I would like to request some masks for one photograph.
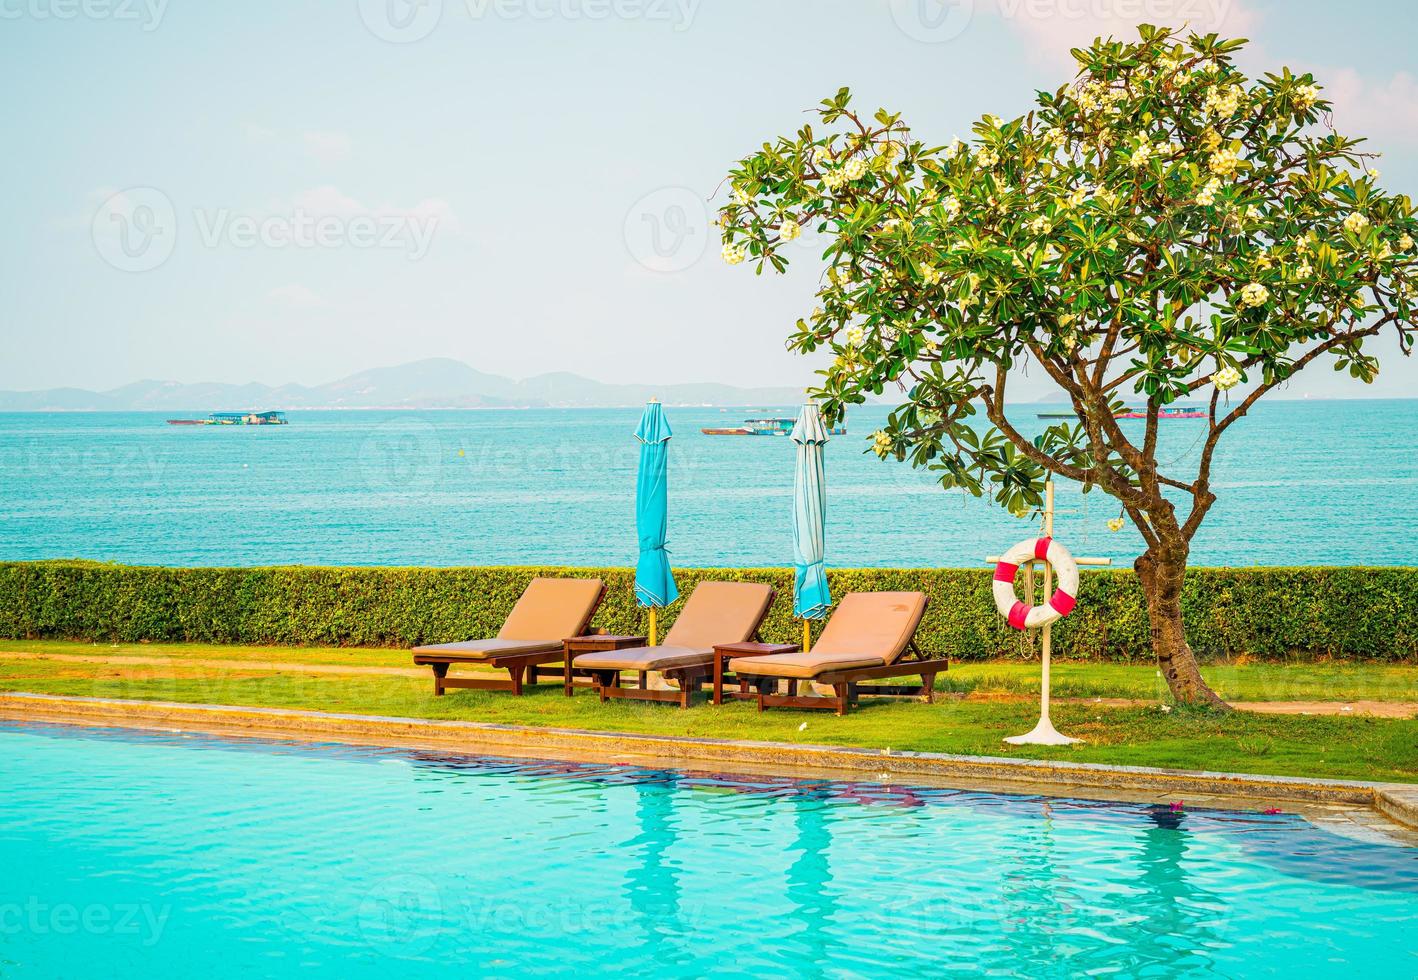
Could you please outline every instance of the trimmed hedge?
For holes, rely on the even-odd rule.
[[[460,568],[315,567],[205,568],[139,567],[72,561],[28,563],[0,563],[0,637],[80,639],[107,642],[153,641],[291,645],[405,646],[493,635],[529,579],[535,575],[595,575],[606,579],[610,590],[594,624],[613,632],[644,633],[646,614],[633,603],[632,570],[504,567]],[[1191,643],[1199,656],[1211,660],[1243,655],[1266,660],[1333,658],[1418,662],[1418,568],[1311,567],[1305,568],[1195,569],[1188,575],[1183,608]],[[989,571],[970,569],[835,569],[828,572],[834,596],[851,591],[907,589],[926,591],[932,600],[918,639],[925,650],[967,659],[1033,655],[1031,642],[1008,627],[993,609]],[[1145,603],[1131,570],[1084,572],[1078,609],[1054,629],[1055,647],[1060,656],[1119,661],[1150,659]],[[791,572],[781,569],[680,569],[675,572],[684,595],[703,578],[769,582],[780,591],[763,631],[766,640],[797,641],[801,628],[791,617]],[[671,623],[682,602],[662,615],[662,629]]]

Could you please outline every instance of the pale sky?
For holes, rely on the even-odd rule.
[[[706,203],[733,160],[807,120],[804,110],[848,84],[862,106],[900,109],[921,139],[944,144],[986,111],[1010,117],[1028,109],[1036,88],[1053,88],[1072,76],[1068,48],[1146,19],[1253,38],[1246,69],[1313,69],[1336,102],[1335,126],[1384,152],[1382,184],[1394,191],[1418,191],[1418,80],[1414,80],[1418,6],[1397,2],[1346,3],[1242,0],[635,0],[252,0],[221,4],[191,0],[0,0],[0,63],[4,234],[0,238],[0,388],[110,387],[140,379],[318,384],[366,368],[443,355],[513,378],[562,369],[602,380],[801,385],[814,365],[782,348],[790,324],[807,310],[819,269],[811,249],[800,250],[795,275],[762,278],[721,262]],[[1379,384],[1367,389],[1323,368],[1291,393],[1394,395],[1418,392],[1418,362],[1388,358]]]

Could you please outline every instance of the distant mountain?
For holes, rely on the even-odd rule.
[[[319,386],[202,383],[186,384],[170,381],[141,381],[103,392],[64,388],[35,391],[0,391],[0,411],[163,411],[203,413],[226,410],[491,408],[498,407],[611,407],[640,404],[654,397],[670,405],[748,406],[797,404],[804,396],[801,388],[742,388],[716,383],[667,384],[607,384],[568,373],[551,373],[518,380],[481,372],[455,359],[433,358],[397,366],[368,370]]]

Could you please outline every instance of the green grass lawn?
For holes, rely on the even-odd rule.
[[[955,694],[930,705],[912,701],[869,699],[844,719],[828,713],[780,710],[759,714],[751,703],[737,702],[718,707],[701,704],[686,712],[667,705],[626,702],[601,703],[587,690],[567,700],[558,686],[545,686],[522,698],[463,690],[435,699],[427,678],[321,675],[258,669],[250,661],[408,666],[407,654],[399,651],[213,647],[190,645],[102,645],[0,642],[0,689],[73,695],[275,707],[663,734],[749,739],[1321,777],[1418,781],[1418,720],[1228,714],[1072,703],[1055,705],[1054,718],[1060,729],[1087,740],[1085,745],[1061,748],[1007,746],[1000,739],[1032,728],[1038,707],[1027,699],[965,699],[961,693],[1018,695],[1037,691],[1037,665],[1008,663],[961,665],[950,672],[947,689]],[[1355,665],[1259,666],[1210,668],[1208,677],[1233,699],[1330,699],[1417,700],[1418,669]],[[1154,698],[1160,694],[1153,668],[1121,665],[1057,664],[1055,690],[1060,696]],[[173,662],[137,666],[8,658],[3,651],[161,657]],[[232,661],[217,668],[180,662],[192,658]]]
[[[1334,662],[1299,664],[1252,663],[1242,666],[1222,664],[1203,667],[1203,673],[1216,690],[1228,699],[1244,701],[1343,701],[1364,700],[1418,702],[1418,666]],[[0,658],[7,651],[87,656],[108,656],[299,663],[317,665],[411,667],[409,652],[397,649],[245,646],[198,644],[95,644],[67,641],[0,640]],[[1151,665],[1059,662],[1053,665],[1053,692],[1057,697],[1118,698],[1169,700],[1166,685]],[[997,661],[984,663],[960,662],[938,678],[937,690],[965,694],[1038,695],[1040,666],[1031,662]]]

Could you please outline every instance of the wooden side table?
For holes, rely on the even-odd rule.
[[[725,666],[729,660],[738,657],[754,657],[793,653],[797,652],[802,648],[797,644],[778,644],[755,642],[741,642],[714,646],[713,659],[713,692],[712,703],[719,706],[723,701],[723,675]],[[751,698],[756,696],[746,691],[746,680],[740,678],[740,691],[729,694],[734,698]]]
[[[648,637],[641,635],[590,634],[563,640],[563,670],[564,692],[567,697],[573,696],[573,674],[572,661],[576,655],[589,652],[604,652],[637,647],[646,645]]]

